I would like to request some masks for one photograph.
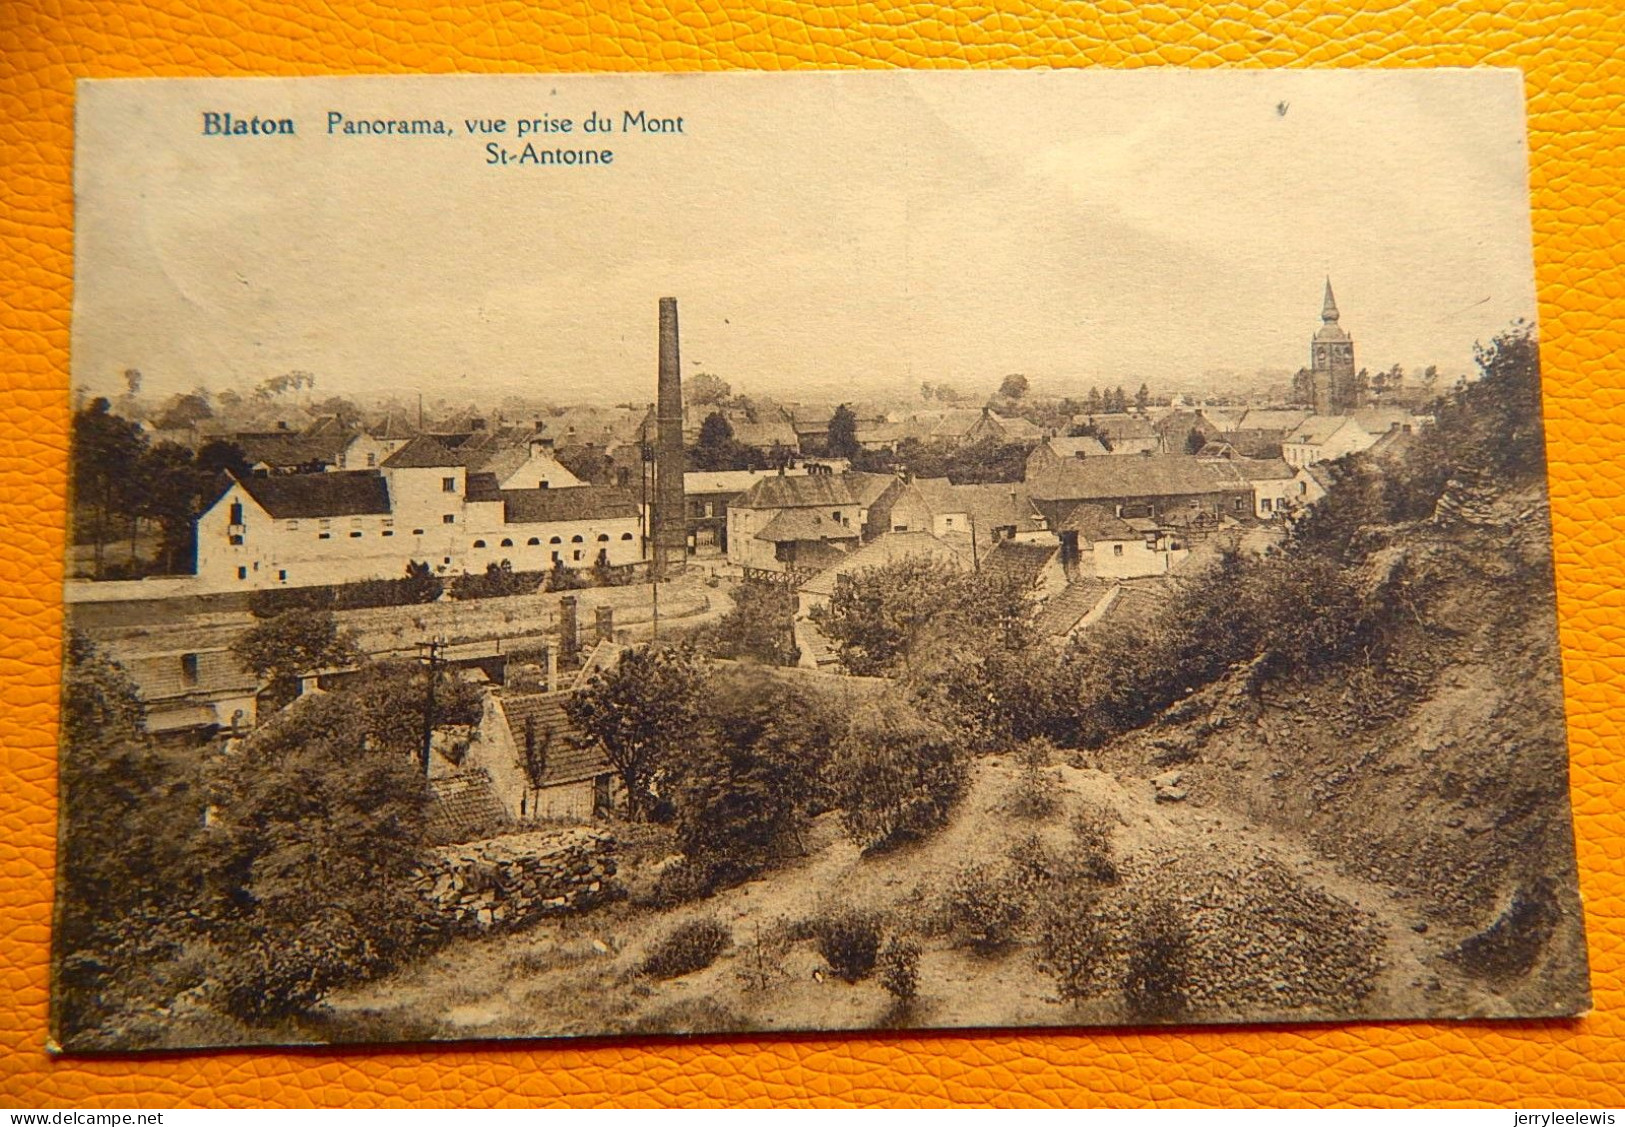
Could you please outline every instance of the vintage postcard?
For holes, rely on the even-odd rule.
[[[1572,833],[1542,425],[1521,77],[1512,71],[1151,71],[99,81],[79,86],[72,462],[53,1037],[65,1051],[610,1035],[1563,1016],[1585,1011],[1590,993]]]

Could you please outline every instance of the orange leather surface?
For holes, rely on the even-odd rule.
[[[0,280],[0,418],[0,749],[7,771],[0,789],[0,1104],[28,1106],[847,1103],[1223,1104],[1625,1104],[1625,749],[1620,748],[1623,546],[1617,532],[1625,512],[1625,190],[1625,6],[1597,3],[1375,3],[1359,14],[1329,2],[1199,5],[1056,0],[1011,7],[713,0],[664,4],[546,0],[462,4],[322,2],[0,0]],[[44,1051],[55,813],[54,776],[72,240],[71,178],[73,80],[80,76],[309,74],[313,73],[1089,64],[1106,65],[1504,65],[1524,68],[1529,92],[1534,216],[1575,807],[1597,1008],[1589,1017],[1567,1024],[1402,1025],[1167,1032],[1102,1032],[573,1044],[370,1052],[248,1052],[152,1059],[51,1060]]]

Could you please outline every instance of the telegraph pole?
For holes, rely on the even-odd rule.
[[[420,756],[421,768],[425,777],[429,776],[432,739],[434,727],[435,694],[438,669],[438,651],[441,644],[436,640],[431,640],[427,643],[428,653],[428,681],[424,711]]]

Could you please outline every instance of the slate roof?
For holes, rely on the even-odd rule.
[[[1070,458],[1106,455],[1108,452],[1098,438],[1091,436],[1078,436],[1074,437],[1052,437],[1046,441],[1047,448],[1058,457]]]
[[[1350,416],[1354,422],[1369,434],[1379,436],[1388,432],[1396,425],[1411,425],[1413,429],[1418,429],[1425,420],[1412,414],[1405,408],[1386,408],[1374,407],[1356,409]]]
[[[756,509],[831,508],[856,505],[867,508],[895,479],[892,475],[849,472],[843,474],[793,475],[777,475],[761,478],[740,499],[738,507]]]
[[[987,418],[1001,430],[1006,439],[1040,441],[1044,436],[1043,430],[1026,418],[1019,416],[1005,416],[990,411]]]
[[[1077,532],[1082,540],[1091,543],[1099,541],[1128,541],[1140,539],[1140,534],[1130,524],[1104,508],[1091,504],[1077,504],[1063,517],[1058,527],[1057,532]]]
[[[1326,442],[1345,426],[1356,425],[1349,416],[1332,416],[1312,415],[1307,418],[1285,438],[1284,442],[1293,444],[1320,445]]]
[[[691,471],[684,474],[685,495],[720,494],[741,494],[753,485],[769,476],[777,476],[776,471],[731,470],[727,471]],[[806,476],[796,471],[789,471],[786,476]]]
[[[909,558],[921,557],[943,562],[962,570],[971,563],[963,552],[926,532],[887,532],[845,556],[838,562],[821,572],[798,589],[803,592],[816,595],[833,595],[840,578]]]
[[[1239,485],[1234,475],[1194,456],[1166,454],[1074,459],[1047,466],[1032,475],[1027,484],[1029,495],[1038,500],[1102,500],[1118,498],[1200,495],[1235,490]]]
[[[1296,470],[1281,458],[1259,459],[1236,457],[1214,462],[1230,469],[1241,479],[1249,482],[1268,480],[1287,480],[1296,476]]]
[[[503,490],[500,495],[504,503],[504,521],[509,524],[525,524],[569,521],[635,518],[638,514],[638,503],[628,491],[612,486],[589,485],[556,489]]]
[[[262,464],[274,467],[295,467],[316,464],[333,464],[352,439],[353,434],[343,433],[310,435],[298,432],[275,431],[258,433],[241,433],[223,436],[242,450],[249,464]]]
[[[1246,412],[1235,426],[1235,430],[1253,430],[1290,432],[1304,422],[1313,413],[1307,409],[1254,409]]]
[[[1058,544],[1039,544],[1005,540],[997,543],[980,561],[981,570],[992,575],[1008,577],[1024,587],[1035,586],[1044,569],[1056,558],[1060,550]]]
[[[1015,527],[1018,532],[1042,531],[1046,526],[1041,513],[1035,508],[1025,485],[1005,483],[953,484],[947,478],[937,479],[917,479],[914,483],[925,503],[935,515],[965,513],[969,515],[975,528],[984,533],[999,527]]]
[[[258,679],[253,673],[245,672],[229,649],[195,651],[197,678],[190,684],[183,673],[182,658],[186,651],[122,654],[115,649],[112,654],[134,682],[138,697],[147,705],[165,701],[253,691],[258,688]]]
[[[467,464],[468,455],[457,451],[447,441],[452,436],[420,434],[409,441],[401,448],[384,460],[383,466],[391,469],[461,467]]]
[[[824,512],[806,508],[787,508],[779,513],[762,529],[756,535],[756,539],[775,543],[832,540],[858,539],[862,530],[838,522]]]
[[[546,765],[542,785],[551,786],[577,782],[611,772],[613,768],[601,744],[571,722],[563,705],[572,695],[566,692],[555,692],[504,697],[501,705],[515,749],[520,753],[522,766],[528,731],[546,749]]]
[[[1156,439],[1161,437],[1151,420],[1142,416],[1122,413],[1073,416],[1075,424],[1093,423],[1099,431],[1104,432],[1110,440]]]
[[[243,489],[274,519],[287,519],[365,515],[388,515],[391,511],[387,481],[375,469],[311,474],[278,475],[266,477],[252,476],[238,481]]]

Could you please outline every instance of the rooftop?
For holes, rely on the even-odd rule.
[[[240,480],[241,487],[274,519],[287,519],[368,515],[388,515],[391,511],[387,481],[375,470],[360,470],[322,473],[248,477]]]
[[[548,786],[577,782],[610,772],[612,768],[602,747],[598,742],[571,722],[563,706],[571,695],[568,691],[510,696],[503,699],[501,705],[514,746],[523,758],[528,740],[545,753],[545,768],[541,785]]]

